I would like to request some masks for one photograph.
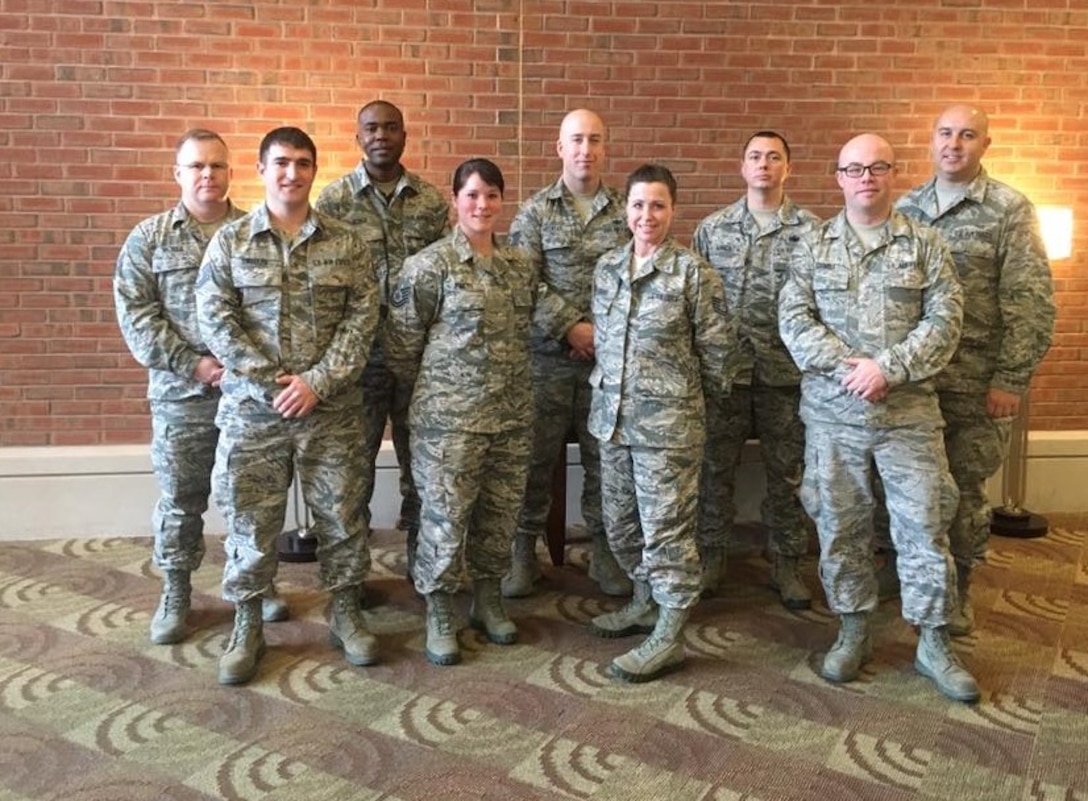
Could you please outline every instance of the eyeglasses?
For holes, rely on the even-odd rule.
[[[879,161],[869,165],[863,165],[856,163],[852,163],[843,167],[839,167],[835,170],[840,173],[844,173],[851,178],[861,178],[867,170],[874,177],[880,177],[886,175],[893,169],[895,165],[884,161]]]
[[[220,162],[215,162],[208,164],[197,162],[192,163],[176,165],[180,168],[198,173],[203,173],[207,168],[214,172],[221,172],[229,169],[229,164]]]

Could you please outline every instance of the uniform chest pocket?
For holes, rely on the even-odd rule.
[[[235,284],[241,296],[242,305],[248,307],[265,305],[277,302],[281,295],[282,278],[278,267],[273,269],[244,262],[240,263],[232,262],[231,269]]]
[[[813,273],[812,284],[815,293],[829,293],[844,292],[849,289],[849,273],[839,265],[834,263],[817,263]]]
[[[351,283],[350,276],[338,271],[322,271],[313,275],[311,282],[315,310],[319,315],[324,314],[334,315],[334,319],[339,320],[345,306]]]
[[[481,292],[468,290],[461,290],[450,294],[446,298],[445,304],[448,311],[450,323],[456,328],[464,330],[479,330],[483,325],[487,303],[485,294]]]
[[[199,258],[194,261],[192,255],[182,250],[172,250],[159,248],[153,253],[151,267],[154,274],[173,273],[190,270],[195,272],[199,266]]]

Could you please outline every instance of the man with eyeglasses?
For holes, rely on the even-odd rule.
[[[740,347],[737,373],[730,396],[707,396],[707,437],[700,486],[698,542],[702,565],[702,595],[711,595],[721,589],[735,514],[735,476],[746,440],[753,435],[759,438],[768,483],[761,516],[770,533],[771,582],[787,609],[810,609],[812,596],[800,573],[800,560],[808,552],[808,525],[797,496],[803,469],[804,431],[799,415],[801,376],[778,334],[778,295],[787,277],[792,253],[820,222],[815,215],[797,206],[785,194],[785,183],[790,173],[790,147],[776,131],[759,131],[750,137],[742,150],[741,173],[748,187],[745,196],[703,220],[696,229],[692,245],[723,278],[729,312],[736,322]]]
[[[802,502],[816,524],[821,545],[820,574],[830,609],[841,618],[839,636],[822,663],[820,674],[830,682],[852,682],[873,653],[868,620],[878,601],[872,553],[873,466],[884,483],[892,537],[900,554],[903,616],[921,631],[914,666],[950,698],[969,702],[979,699],[979,686],[953,653],[947,627],[954,609],[955,574],[948,549],[947,524],[958,495],[945,458],[941,419],[934,380],[954,354],[963,322],[962,295],[948,247],[936,231],[893,210],[895,155],[890,143],[876,134],[862,134],[849,140],[840,151],[836,177],[844,197],[844,210],[823,224],[796,252],[790,277],[780,296],[780,335],[803,374],[801,412],[807,430]]]
[[[121,332],[134,358],[149,371],[148,390],[152,425],[151,460],[160,494],[152,515],[153,562],[163,573],[163,591],[150,625],[150,640],[157,644],[173,644],[184,640],[191,601],[191,572],[199,567],[204,556],[203,519],[211,490],[210,480],[218,436],[215,419],[223,366],[207,348],[197,326],[194,292],[200,262],[210,239],[222,225],[244,215],[228,198],[231,180],[230,153],[222,137],[209,129],[191,129],[180,138],[175,149],[174,179],[182,194],[174,208],[141,221],[128,236],[118,256],[113,283],[116,310]],[[262,611],[265,621],[285,620],[289,611],[272,586],[263,599]]]
[[[386,362],[383,344],[390,286],[396,288],[405,259],[449,233],[449,205],[443,192],[407,169],[400,163],[408,140],[402,110],[388,101],[376,100],[365,104],[357,114],[356,141],[365,157],[352,172],[333,181],[319,195],[314,208],[354,226],[367,241],[378,272],[381,291],[381,326],[361,379],[364,390],[362,412],[366,426],[363,443],[366,517],[369,526],[369,507],[375,483],[375,467],[388,419],[398,465],[401,499],[400,514],[396,526],[407,533],[406,551],[409,579],[414,563],[419,526],[420,503],[411,472],[407,415],[412,387],[398,385]]]
[[[935,122],[930,148],[936,175],[898,200],[900,212],[938,229],[948,242],[964,292],[965,313],[963,335],[950,365],[936,378],[941,410],[945,421],[944,440],[951,471],[959,490],[959,502],[949,533],[951,551],[956,563],[958,602],[948,629],[954,637],[969,634],[975,626],[970,591],[972,570],[985,560],[990,530],[990,509],[985,484],[1005,461],[1012,424],[1034,373],[1051,344],[1055,320],[1052,277],[1032,202],[1015,189],[990,177],[980,163],[990,144],[988,117],[982,110],[958,103],[945,109]],[[895,550],[887,550],[881,585],[895,588]]]

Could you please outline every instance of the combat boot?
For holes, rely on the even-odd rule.
[[[503,597],[510,598],[524,597],[532,594],[535,584],[543,577],[536,552],[536,536],[519,534],[514,539],[512,553],[512,561],[510,571],[501,581],[501,593]]]
[[[274,584],[271,584],[269,589],[261,598],[262,621],[267,623],[276,622],[282,622],[287,620],[289,616],[289,609],[287,604],[279,594],[277,589]]]
[[[645,581],[634,581],[633,586],[633,594],[631,600],[618,610],[594,617],[589,625],[590,632],[597,636],[607,638],[616,638],[639,634],[647,634],[653,631],[659,618],[658,607],[653,598],[650,584]]]
[[[436,665],[452,665],[461,662],[461,657],[454,620],[451,594],[445,592],[437,591],[426,595],[426,636],[425,655],[428,661]]]
[[[332,598],[329,631],[329,638],[332,645],[342,649],[346,660],[351,664],[357,666],[365,666],[375,664],[378,660],[376,638],[368,630],[359,602],[359,594],[356,586],[335,591]]]
[[[183,640],[186,633],[186,619],[190,610],[191,598],[190,571],[177,569],[168,569],[163,572],[163,588],[159,603],[150,624],[150,641],[156,644],[174,644]]]
[[[589,578],[597,583],[603,594],[616,597],[625,597],[632,594],[632,582],[619,565],[603,533],[592,536],[591,542],[591,552],[588,573]]]
[[[877,584],[878,598],[881,601],[891,600],[899,597],[901,591],[897,568],[897,553],[893,550],[882,551],[883,562],[875,572]]]
[[[661,607],[656,625],[648,638],[638,646],[614,659],[609,668],[610,675],[621,680],[636,683],[650,681],[682,666],[685,658],[681,637],[683,628],[689,616],[689,610]]]
[[[470,623],[472,627],[483,632],[490,642],[503,645],[516,643],[518,632],[516,626],[509,618],[503,606],[498,579],[490,578],[477,580],[473,584],[473,599],[470,611]]]
[[[844,613],[840,617],[840,629],[836,642],[826,655],[819,675],[830,681],[840,683],[856,680],[861,667],[872,658],[872,642],[869,630],[869,616],[867,612]]]
[[[947,627],[924,627],[920,628],[920,637],[916,651],[915,668],[922,675],[932,680],[942,694],[954,700],[966,702],[976,702],[980,696],[980,689],[975,679],[964,667],[952,649]]]
[[[779,593],[782,604],[788,609],[795,610],[806,610],[812,607],[812,595],[800,573],[800,558],[774,553],[773,558],[771,576],[771,585]]]
[[[948,625],[948,633],[952,636],[959,637],[968,635],[974,630],[974,611],[970,596],[971,568],[956,563],[957,581],[957,603],[952,611]]]
[[[712,597],[722,591],[725,575],[727,560],[727,548],[722,546],[700,548],[701,575],[700,582],[700,596],[705,597]]]
[[[236,607],[234,626],[218,665],[218,680],[220,684],[232,685],[246,683],[256,675],[258,662],[265,652],[265,642],[263,636],[263,623],[261,615],[261,597],[254,597],[240,603]]]

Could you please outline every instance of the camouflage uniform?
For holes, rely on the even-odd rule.
[[[216,500],[228,524],[223,589],[225,599],[238,605],[261,593],[271,583],[277,564],[276,538],[282,529],[289,488],[297,466],[303,497],[313,514],[323,585],[333,592],[361,585],[369,566],[362,482],[364,467],[357,443],[363,427],[358,411],[363,395],[358,381],[379,322],[378,286],[366,246],[349,227],[314,211],[291,243],[273,228],[265,205],[220,230],[205,254],[196,291],[200,328],[212,351],[225,366],[218,422],[221,432],[213,477]],[[280,389],[274,379],[285,374],[297,375],[320,397],[317,407],[306,417],[286,419],[271,406]]]
[[[119,324],[127,345],[138,362],[149,369],[148,391],[152,422],[151,456],[153,469],[161,494],[153,512],[154,563],[163,570],[195,571],[200,566],[205,550],[202,514],[207,510],[218,431],[214,423],[220,391],[192,377],[200,359],[210,354],[198,329],[194,289],[201,260],[208,243],[207,235],[181,202],[171,210],[145,219],[136,226],[125,241],[118,258],[114,278],[114,295]],[[223,223],[242,217],[244,213],[231,203]]]
[[[457,591],[465,564],[470,579],[500,579],[510,565],[510,548],[526,475],[532,409],[528,341],[537,278],[519,250],[496,246],[489,265],[476,256],[461,229],[406,260],[400,284],[391,298],[386,356],[398,379],[415,388],[409,411],[413,473],[423,502],[414,577],[417,591],[424,595]]]
[[[705,436],[704,397],[729,391],[736,336],[727,318],[722,280],[702,258],[669,239],[661,244],[650,262],[636,269],[631,245],[613,249],[601,257],[596,266],[592,304],[597,362],[591,377],[592,397],[588,429],[600,441],[602,477],[602,515],[609,543],[620,565],[635,581],[649,581],[655,602],[668,609],[689,609],[699,600],[700,565],[695,540],[698,486]]]
[[[892,536],[899,553],[899,572],[903,586],[903,616],[912,623],[932,627],[945,625],[952,610],[955,585],[945,524],[957,496],[944,453],[934,377],[948,362],[957,344],[962,321],[962,295],[947,248],[937,233],[896,212],[891,215],[881,242],[868,252],[840,213],[822,225],[796,254],[789,279],[780,296],[780,334],[803,374],[801,414],[806,426],[805,471],[800,499],[816,523],[821,543],[820,573],[831,610],[838,615],[872,611],[878,602],[871,552],[871,473],[874,462],[886,488]],[[875,358],[889,386],[885,400],[867,402],[843,388],[847,357]]]
[[[801,376],[778,334],[777,297],[787,277],[792,254],[820,220],[785,198],[770,229],[762,229],[748,210],[747,200],[743,198],[705,218],[696,228],[692,248],[705,257],[723,279],[728,307],[738,329],[737,373],[731,396],[707,398],[708,435],[700,492],[699,544],[702,549],[728,546],[737,509],[734,502],[735,475],[746,439],[758,435],[767,477],[767,492],[761,508],[763,521],[771,533],[771,552],[795,558],[807,553],[808,533],[798,494],[803,469],[804,429],[799,414]]]
[[[965,312],[962,338],[951,362],[936,379],[941,408],[946,424],[944,439],[951,470],[961,496],[949,534],[952,553],[958,564],[969,568],[984,560],[989,537],[990,511],[984,483],[1000,468],[1006,454],[1012,418],[994,419],[986,412],[986,393],[992,388],[1020,395],[1027,393],[1030,380],[1050,345],[1054,329],[1055,311],[1051,274],[1032,205],[1021,193],[989,177],[983,169],[965,188],[965,196],[952,207],[939,212],[934,178],[901,198],[897,206],[904,214],[935,227],[946,238],[963,288]]]
[[[566,336],[572,325],[590,319],[594,264],[603,253],[630,240],[622,193],[602,185],[593,198],[590,219],[583,222],[561,178],[523,203],[512,224],[508,242],[524,250],[541,278],[540,298],[534,311],[531,339],[534,410],[530,465],[523,506],[518,520],[517,535],[536,538],[544,533],[552,497],[553,477],[568,430],[573,430],[579,444],[580,460],[583,469],[582,514],[590,537],[603,537],[598,443],[586,429],[590,403],[589,378],[594,363],[570,359]]]
[[[445,197],[437,188],[410,172],[402,172],[392,198],[388,200],[374,185],[361,162],[355,170],[331,183],[321,192],[314,205],[317,210],[361,229],[360,233],[367,241],[379,277],[382,320],[387,317],[389,290],[398,284],[404,259],[449,233],[449,207]],[[369,508],[375,481],[375,466],[388,418],[392,424],[392,439],[400,471],[401,508],[399,525],[406,529],[418,529],[419,499],[411,475],[407,415],[412,386],[398,385],[385,362],[382,341],[384,334],[380,327],[362,376],[365,435],[363,448],[366,520],[370,521]]]

